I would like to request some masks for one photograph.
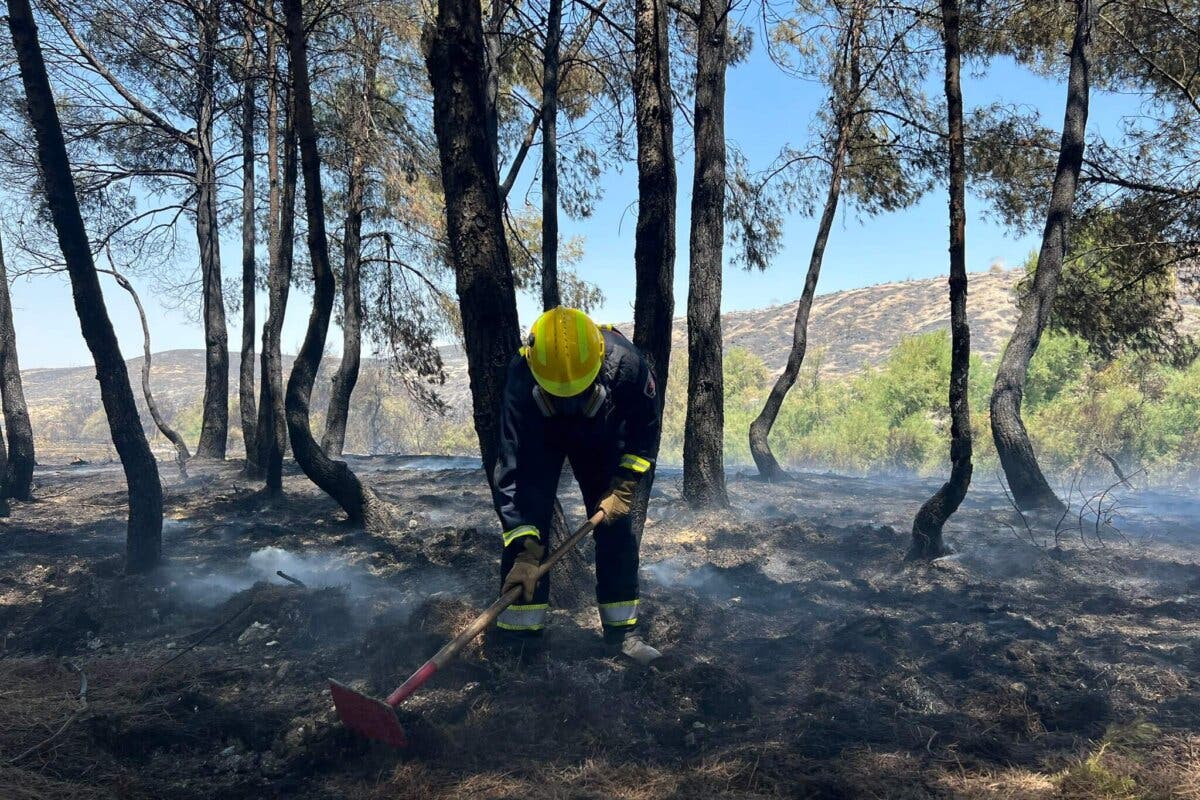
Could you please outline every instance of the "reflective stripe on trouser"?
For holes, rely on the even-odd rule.
[[[518,605],[511,605],[502,612],[497,621],[497,627],[507,630],[518,631],[526,631],[541,630],[544,626],[545,619],[549,605],[544,604]]]
[[[630,627],[636,625],[639,603],[638,599],[599,604],[599,611],[602,624],[606,627]]]
[[[621,468],[627,469],[638,475],[646,473],[652,466],[652,462],[635,454],[626,454],[621,457],[619,464]]]

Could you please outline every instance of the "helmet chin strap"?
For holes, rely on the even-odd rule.
[[[555,398],[539,386],[535,384],[532,393],[536,405],[544,417],[549,418],[559,415],[561,406],[566,399],[571,405],[579,402],[578,398]],[[580,416],[589,419],[594,418],[603,406],[608,394],[606,387],[597,380],[583,400],[578,412]]]

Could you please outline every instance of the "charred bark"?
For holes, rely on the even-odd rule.
[[[8,517],[11,513],[11,507],[6,486],[0,483],[0,517]],[[7,475],[8,467],[8,456],[7,447],[5,446],[4,437],[0,434],[0,478]]]
[[[1043,475],[1021,416],[1021,407],[1029,364],[1049,322],[1067,248],[1068,229],[1084,154],[1089,101],[1089,59],[1095,0],[1078,0],[1076,22],[1070,56],[1066,108],[1058,161],[1035,275],[1030,290],[1021,300],[1019,316],[1013,334],[1001,358],[990,402],[992,431],[998,454],[1016,505],[1022,510],[1045,510],[1060,513],[1064,506]]]
[[[0,393],[2,400],[5,433],[7,437],[7,458],[2,474],[0,493],[3,497],[26,501],[32,499],[32,481],[36,460],[32,428],[24,395],[17,350],[10,292],[2,244],[0,244]]]
[[[130,572],[146,571],[157,565],[161,557],[162,494],[157,465],[143,431],[125,365],[106,307],[81,214],[59,118],[37,35],[36,26],[28,0],[7,0],[8,20],[24,88],[29,115],[36,139],[47,203],[72,284],[74,301],[82,332],[95,361],[97,377],[113,443],[121,459],[127,482],[129,502],[125,568]]]
[[[485,91],[485,101],[483,122],[491,151],[491,160],[498,177],[499,161],[499,140],[498,136],[499,122],[500,72],[501,34],[503,27],[505,14],[509,0],[494,0],[490,5],[488,23],[482,37],[484,45],[483,61],[483,71]]]
[[[242,163],[242,332],[239,378],[239,408],[246,463],[247,475],[258,474],[257,415],[255,406],[256,268],[255,167],[256,158],[255,139],[256,106],[254,70],[254,11],[247,6],[244,17],[245,37],[243,60],[241,126]]]
[[[785,398],[796,382],[806,354],[808,325],[825,252],[840,200],[843,179],[862,80],[861,71],[862,30],[865,12],[861,5],[855,5],[847,32],[846,47],[849,79],[840,96],[834,96],[835,139],[830,157],[830,177],[822,212],[812,248],[804,286],[797,305],[791,349],[784,369],[774,384],[762,409],[749,428],[749,447],[761,477],[770,483],[789,478],[770,449],[769,436]]]
[[[305,473],[317,486],[334,498],[347,514],[350,522],[371,531],[380,531],[390,526],[391,514],[387,504],[361,483],[345,462],[331,459],[321,449],[311,433],[309,407],[313,385],[324,349],[334,301],[335,283],[330,264],[324,214],[317,135],[314,122],[307,59],[307,45],[302,13],[302,0],[283,0],[293,97],[294,123],[299,144],[308,232],[307,236],[313,272],[313,306],[304,340],[293,366],[286,389],[285,412],[294,457]]]
[[[150,381],[152,353],[150,332],[146,315],[139,295],[129,280],[114,268],[107,270],[100,270],[111,275],[122,289],[129,293],[138,311],[143,335],[143,361],[141,376],[143,395],[148,409],[157,427],[176,449],[176,460],[181,478],[186,480],[188,476],[186,463],[190,457],[190,452],[182,436],[168,424],[162,414],[152,393]]]
[[[695,165],[691,212],[689,289],[687,314],[688,332],[688,391],[683,454],[684,466],[683,495],[692,507],[725,507],[728,503],[723,460],[724,413],[721,311],[726,171],[726,148],[724,114],[728,11],[726,0],[701,0],[698,19],[694,117],[695,139]]]
[[[635,273],[634,342],[649,362],[658,390],[658,414],[663,413],[672,343],[674,304],[675,237],[677,182],[675,165],[672,91],[670,74],[667,6],[665,0],[638,0],[635,12],[635,68],[632,75],[637,129],[638,214],[635,238]],[[652,473],[641,485],[632,510],[634,529],[640,540],[653,479]]]
[[[279,119],[278,82],[275,25],[266,25],[265,72],[266,76],[265,97],[265,126],[267,181],[267,227],[268,289],[269,295],[271,278],[278,270],[280,194],[279,159]],[[247,457],[246,470],[249,478],[265,478],[266,464],[272,444],[270,440],[273,427],[272,394],[268,366],[268,348],[271,320],[269,305],[268,319],[263,326],[260,362],[260,380],[256,425],[258,433],[256,444],[257,452],[253,458]]]
[[[427,44],[427,67],[434,93],[434,123],[439,149],[451,260],[454,265],[473,405],[474,422],[486,474],[490,483],[497,455],[499,415],[508,364],[519,346],[519,327],[510,257],[501,221],[501,205],[493,141],[489,139],[485,57],[479,4],[470,0],[439,0],[437,21]]]
[[[298,177],[298,145],[295,127],[289,112],[283,139],[284,143],[281,208],[275,266],[268,276],[268,318],[265,328],[266,340],[263,357],[265,399],[259,403],[265,402],[266,423],[260,423],[260,430],[273,430],[273,436],[260,436],[260,446],[264,447],[263,464],[268,494],[282,493],[282,466],[289,440],[286,415],[282,354],[282,328],[289,298],[294,261],[295,212]]]
[[[267,113],[269,208],[268,317],[264,325],[258,424],[259,465],[266,483],[266,492],[270,497],[282,494],[282,463],[288,437],[284,401],[284,386],[282,372],[281,333],[289,294],[294,255],[294,225],[297,176],[296,141],[290,90],[285,101],[284,145],[282,186],[279,171],[279,119],[278,82],[275,72],[276,52],[274,27],[268,29],[267,56],[271,76],[267,88]]]
[[[347,207],[343,236],[343,272],[342,281],[343,313],[343,355],[337,371],[333,378],[322,444],[325,453],[332,458],[340,457],[343,451],[351,397],[358,379],[361,363],[362,329],[361,265],[363,216],[365,199],[367,152],[371,145],[371,104],[374,96],[379,53],[382,42],[376,34],[367,45],[363,69],[363,81],[354,115],[355,130],[352,134],[352,152],[349,165]]]
[[[541,111],[542,141],[542,264],[541,276],[543,308],[547,310],[561,305],[558,274],[558,189],[557,134],[558,92],[559,85],[562,0],[549,0],[547,19],[547,34],[543,62],[543,101]]]
[[[223,293],[219,243],[218,180],[213,148],[216,103],[215,78],[219,29],[218,0],[210,0],[198,10],[200,28],[198,69],[196,91],[197,145],[193,151],[197,195],[196,228],[200,258],[206,355],[206,365],[201,432],[196,455],[204,458],[225,459],[228,431],[228,340]]]
[[[951,419],[950,447],[951,473],[949,480],[920,508],[913,523],[910,559],[932,559],[950,552],[943,540],[943,525],[956,512],[967,493],[972,475],[972,436],[969,399],[970,330],[967,315],[968,280],[966,266],[965,213],[965,193],[966,177],[963,108],[960,74],[961,61],[959,0],[941,0],[944,45],[945,93],[947,104],[949,183],[949,254],[950,266],[949,289],[951,320],[952,350],[949,396]]]

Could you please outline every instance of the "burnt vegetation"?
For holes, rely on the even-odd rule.
[[[828,0],[379,0],[7,0],[0,79],[0,797],[600,798],[842,797],[1162,800],[1200,795],[1200,507],[1194,494],[1200,445],[1200,1],[1189,0],[1019,2]],[[498,539],[490,484],[501,448],[504,384],[530,309],[611,310],[624,304],[651,377],[642,387],[663,419],[648,474],[631,502],[645,598],[642,630],[667,656],[647,669],[618,661],[596,636],[588,544],[559,563],[545,646],[505,653],[475,642],[399,711],[414,747],[400,754],[366,744],[339,725],[324,681],[333,674],[381,697],[495,598]],[[864,338],[907,311],[877,292],[853,307],[855,341],[823,292],[847,237],[944,197],[946,216],[921,234],[948,244],[933,313],[891,324],[909,334],[889,350]],[[28,367],[39,315],[76,318],[89,357],[86,379],[64,390]],[[740,69],[796,88],[755,112],[789,141],[771,158],[737,140],[746,101],[728,90]],[[1020,271],[972,272],[974,231],[989,226],[1036,243]],[[623,190],[624,218],[606,246],[629,244],[623,279],[576,231]],[[154,351],[164,308],[202,334],[194,384],[181,391],[184,355]],[[794,273],[797,299],[750,317],[722,314],[734,279],[775,303],[771,273]],[[1049,89],[1037,108],[984,94],[999,81],[1032,74]],[[553,544],[592,512],[564,493],[546,537]],[[94,449],[65,466],[61,442],[84,431]],[[67,284],[74,304],[57,308],[29,286]],[[127,306],[137,313],[137,342],[119,339]]]

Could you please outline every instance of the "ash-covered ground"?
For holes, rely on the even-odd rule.
[[[555,586],[556,608],[543,646],[517,656],[476,644],[401,710],[414,746],[398,752],[358,740],[336,722],[325,680],[331,676],[384,696],[494,597],[498,582],[498,530],[482,474],[460,461],[377,457],[352,463],[397,510],[397,530],[374,538],[345,528],[334,505],[298,474],[288,475],[284,502],[265,504],[234,464],[194,466],[183,484],[163,465],[167,486],[166,567],[148,578],[122,576],[125,494],[118,466],[45,467],[38,472],[38,502],[17,505],[0,530],[0,798],[631,798],[789,797],[1200,798],[1200,499],[1131,488],[1073,493],[1073,512],[1061,519],[1021,521],[995,481],[979,481],[947,532],[958,554],[926,566],[904,564],[910,520],[937,481],[908,478],[853,478],[808,473],[779,486],[731,475],[731,510],[693,514],[680,502],[678,474],[660,474],[641,551],[646,636],[669,656],[648,670],[613,659],[601,644],[587,576],[567,569]],[[565,480],[562,495],[569,520],[584,519],[575,491]]]

